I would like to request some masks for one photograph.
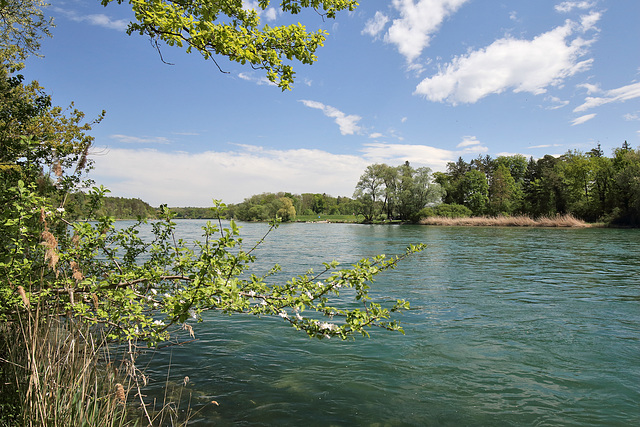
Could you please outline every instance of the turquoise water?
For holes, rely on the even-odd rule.
[[[421,426],[426,425],[570,425],[583,426],[640,425],[640,230],[578,229],[456,228],[417,226],[373,226],[346,224],[283,224],[258,251],[257,272],[265,272],[275,261],[283,266],[282,280],[334,258],[346,264],[377,253],[400,254],[409,243],[426,242],[428,249],[403,262],[397,270],[383,273],[374,284],[375,294],[384,299],[408,298],[413,309],[400,315],[407,335],[374,330],[371,339],[313,341],[276,319],[209,313],[204,323],[194,324],[197,342],[142,357],[150,376],[149,397],[159,396],[168,376],[171,382],[181,383],[186,375],[190,380],[183,395],[190,398],[193,425]],[[262,236],[267,227],[263,224],[242,224],[246,244]],[[179,221],[181,237],[198,237],[201,221]]]

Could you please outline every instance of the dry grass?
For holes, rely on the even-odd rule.
[[[423,218],[419,223],[423,225],[456,226],[489,226],[512,227],[559,227],[584,228],[591,227],[591,225],[568,214],[566,215],[559,215],[552,217],[543,217],[536,219],[531,218],[527,216],[518,216],[508,217],[504,216],[492,217],[476,217],[458,218],[436,217]]]
[[[110,348],[100,330],[92,329],[88,325],[54,315],[43,315],[37,307],[32,306],[21,286],[19,292],[27,309],[19,314],[14,321],[0,322],[0,426],[100,426],[111,427],[144,425],[155,426],[185,426],[194,414],[189,407],[186,411],[177,411],[185,387],[172,387],[172,397],[178,400],[164,401],[159,409],[152,405],[144,402],[141,386],[146,384],[146,376],[135,367],[135,348],[119,345]]]
[[[28,312],[25,317],[0,325],[0,360],[3,364],[0,374],[0,388],[2,412],[0,416],[0,425],[50,425],[55,426],[94,425],[112,426],[135,424],[126,420],[125,397],[131,387],[124,387],[116,381],[120,378],[114,363],[110,363],[108,348],[84,327],[80,327],[69,321]]]

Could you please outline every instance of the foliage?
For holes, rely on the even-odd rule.
[[[299,195],[282,192],[277,193],[264,193],[254,195],[237,204],[228,205],[227,217],[245,221],[268,221],[278,217],[282,222],[294,221],[301,215],[309,216],[328,215],[352,215],[359,211],[359,203],[347,197],[333,197],[324,193],[303,193]]]
[[[153,241],[145,241],[138,236],[141,223],[119,230],[112,217],[98,217],[108,190],[95,186],[82,202],[88,218],[96,218],[95,222],[75,221],[65,208],[76,191],[85,184],[81,179],[89,165],[87,158],[92,138],[86,134],[94,123],[80,124],[84,116],[78,109],[67,114],[60,107],[52,107],[50,99],[36,83],[24,86],[20,77],[11,77],[3,66],[2,85],[3,119],[0,136],[3,144],[1,202],[5,206],[0,217],[0,234],[5,242],[0,253],[0,317],[8,322],[36,306],[50,315],[72,316],[76,320],[106,328],[107,336],[112,339],[142,339],[152,345],[169,337],[173,327],[180,329],[186,320],[207,310],[281,316],[293,326],[314,337],[339,336],[344,339],[355,334],[367,334],[367,328],[375,326],[393,330],[402,330],[390,317],[391,312],[407,306],[403,300],[387,308],[371,300],[368,284],[377,273],[393,267],[403,256],[387,259],[383,256],[363,260],[346,269],[338,269],[337,263],[327,263],[319,273],[308,272],[284,284],[269,283],[267,277],[254,276],[247,271],[254,259],[253,248],[244,250],[237,225],[232,221],[227,225],[208,223],[203,229],[203,241],[192,243],[181,240],[175,234],[174,215],[164,206],[157,215],[163,219],[152,223]],[[247,33],[257,21],[255,12],[242,10],[239,2],[224,4],[141,1],[131,3],[141,22],[132,28],[151,32],[170,26],[171,19],[182,22],[176,14],[191,11],[212,22],[220,11],[241,18],[233,24]],[[350,1],[310,2],[282,4],[286,11],[297,13],[301,7],[323,7],[330,18],[338,10],[356,5]],[[292,199],[284,195],[271,198],[268,207],[288,220],[296,214]],[[340,289],[353,288],[349,296],[362,304],[361,308],[349,308],[349,300],[340,295]],[[212,211],[218,218],[222,217],[225,206],[217,201]],[[266,52],[279,49],[260,39]],[[287,41],[288,34],[277,32],[270,35]],[[161,9],[175,15],[159,19]],[[324,316],[337,319],[335,324],[321,321]],[[422,249],[415,245],[406,254]],[[264,1],[259,3],[264,10],[269,2]],[[198,38],[191,34],[192,46]]]
[[[175,219],[215,219],[215,214],[211,208],[207,207],[170,207],[171,211],[175,214]],[[153,216],[155,219],[155,211]]]
[[[472,211],[464,205],[452,204],[443,204],[445,203],[432,207],[426,207],[419,211],[418,215],[421,219],[424,218],[434,217],[453,218],[464,218],[472,216]]]
[[[404,221],[416,222],[420,219],[418,212],[426,206],[440,201],[442,194],[441,186],[433,180],[430,169],[425,167],[415,169],[406,162],[398,167],[391,167],[385,164],[376,164],[368,166],[360,178],[356,186],[354,197],[360,204],[359,213],[365,217],[365,221],[371,222],[378,216],[384,214],[389,219],[397,218]]]
[[[380,201],[384,194],[385,185],[384,184],[384,176],[388,166],[384,164],[374,164],[367,167],[365,171],[361,176],[356,186],[353,196],[360,204],[360,210],[358,213],[363,215],[366,221],[371,221],[382,212],[383,208]]]
[[[603,221],[620,225],[640,225],[640,188],[638,184],[640,175],[640,150],[630,148],[626,142],[619,148],[615,149],[611,158],[605,156],[599,145],[586,153],[571,150],[559,157],[548,155],[536,160],[531,157],[528,161],[522,156],[501,156],[495,159],[479,157],[468,163],[461,158],[448,164],[446,173],[434,173],[436,182],[440,184],[446,193],[443,200],[447,203],[461,204],[471,209],[474,215],[488,214],[493,215],[526,215],[536,218],[568,214],[585,221]],[[485,191],[485,180],[488,187]]]
[[[83,192],[76,192],[68,195],[65,206],[66,216],[66,220],[89,219],[98,218],[106,216],[118,219],[152,219],[156,217],[157,209],[152,207],[147,203],[137,198],[110,197],[106,196],[102,198],[100,206],[95,210],[91,205],[91,198]],[[211,215],[210,208],[200,208],[206,211]],[[180,211],[184,214],[186,207]]]
[[[0,0],[0,62],[7,65],[12,71],[23,68],[23,62],[29,55],[36,54],[40,46],[40,39],[44,36],[51,36],[50,29],[53,25],[52,20],[45,18],[42,8],[47,2],[43,0]]]
[[[0,425],[98,425],[107,426],[136,424],[133,420],[127,421],[127,408],[123,403],[132,385],[123,376],[117,374],[118,368],[126,371],[126,365],[113,359],[108,347],[100,339],[100,335],[91,332],[87,326],[49,317],[41,318],[45,313],[36,308],[26,311],[20,322],[0,324],[0,357],[4,360],[13,362],[0,364]],[[15,343],[25,343],[23,347]]]
[[[153,237],[146,241],[139,236],[145,220],[121,229],[110,216],[100,216],[108,190],[100,186],[80,195],[92,182],[83,180],[90,167],[91,127],[103,117],[83,125],[84,113],[52,106],[51,99],[36,82],[25,85],[21,76],[12,74],[18,65],[12,61],[36,50],[38,37],[47,32],[38,1],[0,0],[0,16],[11,26],[2,38],[0,73],[0,162],[0,239],[0,318],[3,328],[1,375],[6,379],[5,356],[15,369],[5,384],[15,388],[15,393],[2,393],[0,407],[25,414],[21,424],[96,424],[94,415],[110,412],[118,417],[121,412],[96,400],[107,380],[83,375],[99,361],[97,352],[84,353],[89,365],[47,371],[41,362],[61,368],[76,355],[67,351],[80,346],[88,350],[97,342],[90,339],[103,335],[107,340],[142,341],[151,346],[182,333],[194,333],[187,320],[201,321],[203,311],[275,316],[315,338],[367,336],[370,328],[403,331],[391,313],[409,307],[405,300],[376,302],[369,292],[374,276],[395,266],[403,257],[423,249],[422,245],[410,246],[404,255],[389,258],[381,255],[341,268],[336,261],[325,263],[318,273],[310,270],[283,283],[272,277],[279,265],[260,277],[250,272],[257,244],[245,248],[234,220],[223,224],[224,204],[214,201],[213,213],[218,221],[205,224],[200,242],[186,242],[176,235],[175,215],[163,205],[157,215],[160,219],[149,224]],[[300,24],[276,28],[260,27],[257,11],[243,9],[241,2],[130,0],[138,21],[128,28],[173,45],[188,44],[187,50],[196,49],[209,59],[214,53],[267,70],[267,77],[285,90],[293,82],[293,70],[283,60],[311,63],[325,36],[323,32],[310,33]],[[294,15],[311,6],[332,19],[338,10],[353,9],[357,3],[350,0],[282,1],[281,9]],[[268,207],[284,219],[295,218],[295,197],[284,195],[272,199]],[[138,388],[136,395],[149,423],[153,423],[139,388],[132,347],[126,352],[131,358],[126,371]],[[95,394],[79,391],[76,381],[88,382]],[[49,347],[50,332],[62,331],[52,340],[63,345]],[[326,197],[316,198],[316,209],[326,208]],[[14,351],[8,351],[7,336],[17,339]],[[70,374],[71,385],[59,383],[60,377]],[[270,1],[259,0],[259,7],[265,11]],[[127,399],[116,389],[118,404]],[[79,215],[95,221],[75,221]],[[55,388],[56,384],[66,387],[66,394]],[[6,16],[16,17],[17,27]],[[69,337],[74,344],[71,349],[66,344]],[[43,370],[56,376],[43,376]],[[103,340],[95,345],[102,350]]]
[[[160,0],[128,0],[137,20],[129,25],[128,34],[136,33],[149,36],[154,43],[163,42],[170,46],[186,47],[186,52],[197,51],[206,59],[215,60],[215,55],[226,56],[229,60],[244,64],[248,63],[254,68],[265,70],[267,79],[275,84],[283,90],[290,89],[294,79],[294,72],[290,62],[296,60],[303,64],[311,64],[317,60],[315,52],[324,43],[327,33],[322,30],[308,32],[305,26],[299,23],[274,27],[267,25],[261,25],[260,13],[268,9],[270,5],[270,0],[260,0],[255,3],[255,8],[246,8],[243,1],[182,1]],[[286,14],[297,15],[305,9],[312,8],[324,17],[335,18],[337,12],[344,10],[354,11],[358,3],[354,0],[288,0],[280,2],[280,10]],[[110,0],[100,0],[105,6],[114,1]],[[114,0],[119,4],[125,0]]]

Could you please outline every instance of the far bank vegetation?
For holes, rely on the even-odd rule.
[[[427,167],[414,168],[407,162],[398,166],[374,164],[367,167],[357,183],[352,197],[336,197],[323,193],[309,193],[295,194],[288,192],[256,194],[237,204],[229,204],[226,216],[244,221],[267,221],[277,217],[284,221],[314,221],[384,223],[395,222],[437,225],[474,225],[563,227],[582,227],[594,223],[621,226],[640,226],[640,149],[632,149],[626,142],[614,150],[611,157],[606,157],[599,146],[587,152],[569,151],[560,156],[546,155],[536,160],[519,155],[492,157],[481,156],[468,162],[461,158],[447,164],[446,172],[433,172]],[[120,219],[155,217],[155,209],[140,200],[107,197],[100,213]],[[209,208],[195,207],[172,208],[178,218],[212,218],[213,214]],[[70,199],[70,214],[83,217],[86,202],[81,194]]]

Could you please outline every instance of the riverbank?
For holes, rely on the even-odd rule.
[[[593,224],[587,223],[570,215],[558,215],[553,217],[543,217],[535,219],[527,216],[521,216],[475,217],[454,218],[440,217],[435,217],[423,218],[418,222],[422,225],[453,226],[489,226],[512,227],[551,227],[574,228],[587,228],[599,226],[598,224]]]

